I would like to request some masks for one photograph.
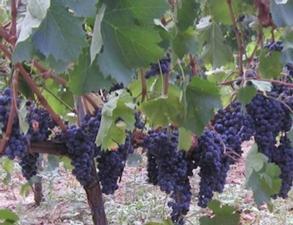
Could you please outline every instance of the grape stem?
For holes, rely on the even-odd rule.
[[[244,50],[242,40],[242,34],[240,30],[239,30],[237,25],[235,16],[232,5],[232,0],[226,0],[227,4],[228,4],[229,12],[233,24],[233,28],[236,36],[236,39],[238,47],[238,59],[239,75],[242,76],[243,74],[243,54]]]

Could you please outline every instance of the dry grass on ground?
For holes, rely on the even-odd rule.
[[[8,207],[18,213],[21,225],[88,225],[92,224],[87,202],[83,190],[73,176],[62,168],[53,171],[42,173],[45,197],[45,201],[38,207],[34,207],[33,196],[31,192],[27,197],[20,196],[20,186],[26,182],[20,175],[19,169],[14,173],[10,183],[6,186],[2,184],[0,188],[0,208]],[[105,196],[105,205],[110,225],[142,225],[147,221],[168,216],[169,210],[166,204],[168,200],[166,195],[157,188],[146,183],[146,168],[142,165],[137,167],[126,167],[119,190],[112,196]],[[293,195],[292,190],[289,198],[285,200],[281,199],[274,200],[274,210],[271,212],[265,207],[258,209],[255,205],[252,198],[252,193],[244,188],[244,160],[241,160],[237,165],[233,166],[229,175],[227,184],[224,193],[220,194],[216,194],[215,198],[220,199],[222,202],[230,204],[237,208],[241,213],[241,225],[293,225]],[[187,216],[187,225],[197,225],[200,216],[208,213],[206,209],[202,209],[196,206],[199,176],[195,175],[192,179],[193,195],[193,202],[189,213]],[[246,145],[245,149],[249,149]]]

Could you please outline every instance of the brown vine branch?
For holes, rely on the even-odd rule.
[[[168,95],[169,85],[169,76],[170,76],[169,72],[167,73],[163,76],[163,93],[166,97]]]
[[[11,0],[11,23],[10,34],[15,37],[16,37],[17,31],[17,5],[16,0]]]
[[[61,77],[57,76],[57,74],[53,71],[49,69],[46,68],[36,60],[32,60],[32,63],[35,68],[40,72],[44,79],[48,79],[50,78],[54,80],[58,83],[64,86],[66,86],[67,85],[67,81]]]
[[[227,2],[229,10],[229,13],[232,20],[234,32],[235,32],[238,48],[238,61],[239,73],[241,77],[243,74],[243,57],[244,49],[242,40],[242,36],[241,32],[238,27],[237,24],[235,15],[233,9],[232,4],[232,0],[228,0],[225,2]]]
[[[281,85],[291,88],[293,88],[293,83],[289,83],[282,81],[277,80],[261,79],[254,79],[260,81],[264,81],[272,83]],[[241,79],[234,79],[236,80],[224,81],[226,82],[221,82],[220,85],[230,85],[237,81],[244,81]]]
[[[15,65],[19,70],[22,76],[27,83],[30,87],[34,93],[35,93],[41,104],[45,107],[52,117],[52,118],[60,128],[64,131],[66,130],[66,127],[64,123],[57,113],[55,113],[55,112],[48,103],[46,99],[44,98],[42,94],[33,80],[30,76],[30,75],[21,64],[19,64],[19,63]]]
[[[14,121],[16,114],[16,104],[17,106],[16,99],[17,93],[18,75],[18,70],[14,71],[12,82],[12,96],[11,100],[10,109],[9,115],[5,132],[1,140],[0,147],[0,155],[4,152],[6,145],[8,142],[10,138]]]

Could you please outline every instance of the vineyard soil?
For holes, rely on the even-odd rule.
[[[49,172],[42,172],[44,182],[46,199],[39,208],[34,206],[33,195],[31,192],[27,197],[20,196],[20,185],[26,182],[21,175],[20,170],[16,169],[9,186],[2,185],[0,191],[0,208],[6,207],[12,209],[17,212],[20,217],[20,225],[91,225],[91,217],[86,200],[83,189],[71,174],[60,167],[59,169]],[[168,206],[163,204],[167,202],[166,196],[156,187],[146,184],[146,172],[144,162],[140,166],[134,167],[126,166],[120,187],[113,196],[105,196],[106,203],[105,205],[107,214],[111,225],[141,225],[148,220],[159,219],[168,215]],[[254,203],[251,192],[246,190],[244,186],[245,180],[244,174],[245,170],[244,160],[242,159],[230,171],[224,193],[215,195],[215,198],[235,206],[241,213],[241,225],[293,225],[293,192],[291,191],[288,199],[278,199],[273,201],[274,205],[273,212],[270,213],[268,209],[264,207],[258,209]],[[198,200],[193,197],[190,211],[187,216],[187,225],[199,225],[198,220],[200,216],[210,214],[208,210],[199,208],[196,203]],[[194,196],[196,196],[199,179],[200,177],[196,176],[191,179]],[[243,148],[245,155],[249,150],[252,143],[244,143]]]

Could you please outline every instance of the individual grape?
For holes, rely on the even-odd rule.
[[[276,163],[280,168],[281,170],[281,174],[280,178],[282,179],[282,183],[280,191],[278,195],[283,198],[287,198],[288,197],[288,193],[290,190],[292,186],[293,182],[293,151],[292,144],[288,137],[287,136],[283,136],[280,141],[280,145],[273,151],[272,158],[272,162]]]
[[[119,145],[118,149],[117,150],[107,151],[101,151],[100,155],[97,159],[98,166],[97,164],[97,166],[99,170],[98,175],[102,188],[102,192],[105,194],[113,194],[118,188],[118,183],[119,179],[121,179],[126,162],[128,155],[128,154],[133,152],[131,136],[129,135],[126,139],[125,143],[123,145]]]
[[[165,74],[169,73],[170,69],[170,66],[171,60],[170,56],[166,56],[168,57],[159,60],[159,63],[153,63],[151,64],[151,68],[146,72],[145,76],[146,78],[150,78],[151,77],[163,73],[161,74]]]
[[[144,139],[144,146],[147,150],[148,164],[148,180],[149,182],[159,186],[161,190],[169,194],[172,200],[168,202],[168,206],[172,209],[171,216],[172,221],[177,224],[184,224],[184,216],[188,213],[191,199],[191,189],[189,181],[188,163],[186,158],[186,154],[182,151],[177,149],[178,141],[178,131],[176,130],[169,131],[165,129],[154,131],[150,131],[148,136]]]

